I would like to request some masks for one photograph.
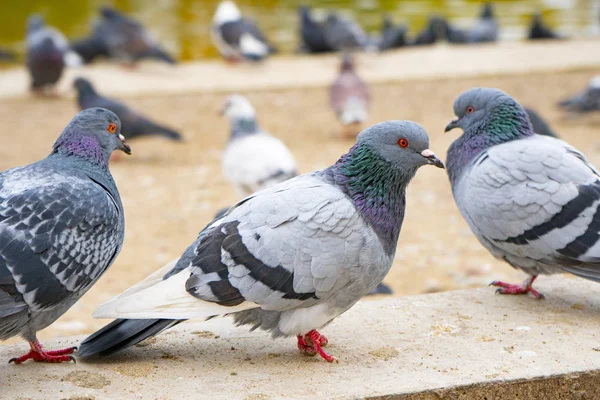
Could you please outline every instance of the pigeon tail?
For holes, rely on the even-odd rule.
[[[104,357],[125,349],[138,343],[176,325],[185,320],[161,319],[117,319],[91,335],[82,342],[78,350],[78,355],[82,357],[87,357],[97,355]]]

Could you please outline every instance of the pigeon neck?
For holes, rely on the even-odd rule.
[[[232,119],[231,126],[231,133],[230,140],[233,140],[250,135],[255,134],[260,132],[256,119],[252,118],[238,118]]]
[[[63,133],[56,142],[53,147],[53,150],[50,156],[56,156],[73,157],[78,158],[95,166],[98,166],[108,171],[108,164],[110,155],[93,136],[70,133]]]
[[[406,186],[415,173],[417,169],[408,171],[399,169],[380,157],[370,146],[363,144],[356,144],[330,168],[331,178],[351,199],[361,215],[377,234],[382,243],[387,254],[394,254],[404,216],[405,202],[405,190]]]
[[[453,142],[448,151],[447,164],[447,170],[452,184],[458,178],[465,167],[482,152],[494,146],[512,141],[522,139],[534,135],[533,129],[526,113],[521,107],[513,103],[504,103],[494,108],[489,117],[481,123],[471,127],[464,132],[457,140]]]

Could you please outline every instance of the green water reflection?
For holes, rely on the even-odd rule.
[[[139,19],[172,51],[185,60],[213,57],[217,54],[210,42],[208,32],[212,15],[219,0],[160,0],[154,1],[132,0],[116,0],[112,1],[94,0],[84,1],[80,0],[24,1],[0,0],[0,45],[22,52],[25,21],[28,15],[35,12],[43,14],[49,23],[59,28],[70,38],[86,35],[98,7],[105,4],[111,5],[129,13]],[[396,21],[409,23],[410,32],[415,32],[425,24],[428,15],[435,13],[445,15],[460,26],[468,27],[478,12],[481,2],[465,0],[427,1],[367,0],[238,0],[238,4],[246,15],[256,20],[272,41],[278,45],[283,52],[291,52],[297,47],[297,25],[296,8],[301,4],[307,4],[324,13],[328,8],[335,8],[356,18],[368,32],[379,31],[382,12],[390,13]],[[510,1],[496,1],[497,12],[500,22],[502,39],[513,40],[523,37],[530,13],[541,9],[549,25],[559,29],[562,33],[575,36],[587,36],[600,33],[599,20],[600,1],[588,0],[544,0]]]

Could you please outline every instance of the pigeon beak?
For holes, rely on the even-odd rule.
[[[133,154],[132,153],[130,146],[127,143],[124,136],[123,135],[119,133],[118,136],[119,139],[121,143],[121,150],[125,153],[129,155]]]
[[[435,153],[429,149],[426,149],[421,152],[422,156],[427,159],[429,164],[435,165],[436,167],[444,169],[444,165],[442,161],[436,157]]]
[[[449,132],[449,131],[458,127],[458,123],[459,119],[458,117],[455,117],[445,128],[444,132]]]

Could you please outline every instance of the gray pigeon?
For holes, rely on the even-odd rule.
[[[526,112],[532,125],[533,129],[536,134],[548,136],[553,137],[559,137],[552,129],[546,121],[534,110],[525,106],[524,109]]]
[[[300,48],[307,53],[323,53],[336,51],[326,41],[324,32],[323,23],[318,22],[313,19],[309,7],[305,6],[300,6],[298,9],[300,20],[300,33],[301,43]]]
[[[266,39],[255,23],[243,17],[240,10],[233,1],[226,0],[221,2],[218,6],[213,19],[213,23],[210,31],[213,42],[220,54],[228,61],[260,61],[277,51]]]
[[[403,47],[408,45],[407,37],[407,26],[399,24],[398,26],[395,26],[393,21],[389,15],[384,15],[382,23],[381,39],[378,45],[379,50],[382,51]]]
[[[466,39],[468,43],[496,42],[498,35],[498,24],[494,14],[494,9],[491,2],[486,2],[483,6],[481,14],[479,19],[471,29],[466,32]]]
[[[54,85],[58,82],[69,59],[74,54],[70,52],[68,43],[62,34],[54,28],[46,26],[44,19],[38,15],[31,15],[27,21],[27,50],[26,63],[31,79],[31,89],[35,91],[43,90]],[[76,66],[80,61],[75,60],[71,63]]]
[[[573,113],[586,113],[600,110],[600,76],[596,76],[590,80],[587,87],[581,92],[567,99],[563,100],[559,103],[559,106]]]
[[[78,93],[78,102],[79,106],[82,110],[94,107],[100,107],[105,108],[115,113],[120,119],[123,133],[129,140],[142,136],[154,135],[164,137],[173,140],[178,141],[183,138],[178,132],[163,126],[157,124],[119,102],[102,96],[97,93],[89,81],[83,78],[77,78],[74,82],[74,86]]]
[[[528,35],[528,40],[549,39],[562,39],[562,37],[545,24],[542,18],[542,16],[539,12],[532,15]]]
[[[354,21],[350,19],[332,12],[328,16],[323,26],[323,33],[326,41],[329,47],[337,51],[342,51],[361,50],[365,48],[368,43],[369,39],[363,29]]]
[[[270,331],[273,337],[297,336],[299,350],[311,355],[319,354],[329,362],[336,360],[321,348],[328,340],[317,331],[351,307],[380,283],[391,266],[405,211],[405,189],[419,167],[430,164],[444,167],[428,147],[429,137],[419,125],[408,121],[389,121],[372,126],[361,133],[355,145],[331,167],[294,178],[256,193],[240,202],[201,231],[197,239],[180,257],[143,281],[99,307],[93,314],[99,318],[119,318],[84,340],[79,351],[80,356],[113,354],[189,318],[208,318],[219,315],[232,315],[236,323]]]
[[[107,54],[111,58],[118,59],[128,63],[133,64],[142,59],[149,58],[157,59],[172,64],[176,63],[175,59],[160,47],[159,43],[149,34],[140,22],[129,17],[113,8],[105,6],[100,9],[101,19],[95,25],[91,36],[73,44],[75,50],[81,52],[82,57],[88,62],[98,56]]]
[[[19,364],[29,359],[46,362],[61,362],[75,360],[70,354],[77,348],[48,351],[44,350],[36,337],[36,332],[49,326],[79,300],[115,260],[121,248],[124,235],[123,209],[117,188],[108,168],[109,157],[114,150],[121,150],[129,154],[131,150],[120,133],[120,123],[116,115],[106,109],[94,108],[77,114],[56,141],[48,158],[26,166],[14,168],[0,173],[0,341],[19,335],[29,343],[31,349],[27,354],[9,361]]]
[[[367,84],[356,74],[354,66],[355,64],[353,55],[348,53],[343,56],[339,75],[333,83],[330,89],[330,104],[333,110],[342,124],[342,136],[354,136],[359,132],[361,124],[368,118],[368,114],[370,102],[370,96]]]
[[[463,92],[454,103],[455,119],[446,127],[446,131],[460,127],[464,133],[448,149],[447,168],[456,204],[475,235],[491,254],[530,275],[521,286],[497,281],[491,284],[500,287],[498,293],[515,294],[530,293],[538,299],[543,296],[531,287],[538,274],[571,273],[590,280],[600,281],[600,210],[600,175],[583,154],[565,142],[548,136],[535,135],[525,110],[511,97],[497,89],[479,88]]]

